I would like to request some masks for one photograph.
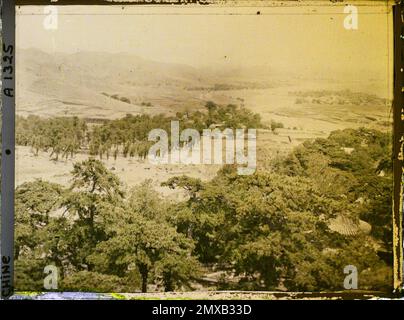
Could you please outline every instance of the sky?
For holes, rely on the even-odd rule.
[[[23,48],[38,48],[47,52],[70,52],[91,51],[132,53],[145,58],[157,61],[186,64],[197,67],[224,65],[236,67],[240,65],[255,66],[267,65],[287,70],[298,70],[302,72],[325,73],[362,73],[366,77],[386,78],[391,74],[392,62],[392,16],[384,6],[358,7],[358,30],[346,30],[342,24],[347,15],[343,11],[343,6],[326,7],[256,8],[251,7],[235,8],[205,7],[150,7],[139,6],[123,8],[119,6],[110,7],[92,6],[58,7],[57,19],[58,23],[56,31],[44,28],[44,22],[49,16],[42,7],[29,6],[17,9],[17,46]]]

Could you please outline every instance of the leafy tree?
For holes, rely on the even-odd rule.
[[[137,186],[131,189],[128,199],[128,204],[131,210],[142,214],[142,216],[148,219],[152,219],[158,221],[165,220],[167,219],[168,205],[153,188],[152,184],[152,180],[148,179]]]
[[[41,180],[36,180],[32,182],[27,182],[21,185],[16,189],[15,196],[16,228],[16,239],[15,241],[16,259],[18,259],[20,253],[24,248],[33,249],[40,243],[41,233],[50,222],[50,214],[60,207],[66,192],[64,188],[58,184],[46,182]]]
[[[121,274],[130,274],[134,267],[140,273],[142,282],[142,292],[146,292],[149,279],[151,273],[158,269],[162,270],[165,283],[167,290],[172,289],[176,281],[182,282],[187,276],[190,270],[194,270],[197,265],[195,259],[189,254],[192,250],[192,243],[183,236],[175,231],[175,228],[163,223],[150,220],[138,215],[130,223],[126,221],[116,226],[116,235],[107,240],[98,244],[96,252],[90,258],[97,266],[97,270],[107,272],[113,270]],[[176,260],[179,264],[173,264],[172,259]],[[189,264],[188,268],[185,264]],[[108,266],[107,270],[104,268]]]
[[[92,229],[94,229],[95,220],[98,214],[99,214],[98,209],[102,203],[117,203],[123,196],[123,192],[121,189],[121,183],[116,175],[107,170],[101,161],[90,158],[88,160],[74,164],[74,168],[72,172],[73,182],[70,188],[71,192],[66,201],[66,206],[71,214],[77,214],[78,218]]]
[[[75,259],[75,265],[91,269],[92,267],[85,258],[89,256],[97,243],[107,238],[107,224],[111,210],[111,206],[119,206],[122,200],[123,193],[119,179],[112,173],[106,169],[101,161],[89,158],[88,160],[74,164],[74,168],[72,172],[73,180],[69,193],[64,203],[70,216],[78,220],[72,227],[71,233],[68,238],[73,247],[81,248]]]

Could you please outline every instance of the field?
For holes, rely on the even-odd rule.
[[[389,100],[372,95],[375,91],[383,95],[385,90],[378,80],[371,80],[364,86],[362,82],[345,80],[339,84],[325,79],[309,80],[275,74],[269,70],[248,69],[235,71],[223,70],[216,72],[200,70],[188,66],[164,64],[145,60],[135,56],[98,54],[91,53],[50,55],[35,49],[20,50],[19,87],[17,101],[17,114],[23,116],[34,115],[47,118],[51,117],[76,116],[94,122],[121,118],[127,114],[174,115],[178,112],[203,110],[205,102],[210,101],[223,105],[234,104],[244,107],[260,115],[264,124],[270,125],[271,120],[282,123],[284,127],[274,130],[259,130],[257,158],[260,159],[286,153],[304,141],[327,136],[331,131],[348,128],[366,127],[388,132],[390,128],[391,112]],[[118,156],[117,160],[104,160],[107,167],[112,169],[129,187],[148,178],[155,180],[156,187],[169,176],[184,174],[209,180],[217,172],[218,166],[154,166],[137,159],[125,159]],[[79,152],[74,158],[56,162],[51,160],[44,151],[35,157],[29,147],[17,146],[17,185],[38,178],[60,183],[67,183],[73,162],[85,159],[87,155]],[[215,83],[231,83],[224,90]],[[341,102],[334,98],[347,96]],[[119,62],[110,66],[111,60]],[[313,102],[313,97],[322,97]],[[168,190],[160,188],[164,193]]]

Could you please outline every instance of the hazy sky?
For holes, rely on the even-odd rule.
[[[241,8],[224,11],[220,8],[173,8],[131,7],[123,9],[119,7],[59,7],[57,30],[46,30],[43,25],[45,17],[42,7],[23,7],[18,10],[17,23],[17,45],[24,48],[33,47],[50,52],[54,51],[73,52],[83,51],[130,52],[152,60],[201,66],[223,63],[236,66],[241,64],[278,66],[284,68],[322,72],[346,72],[356,73],[364,70],[371,76],[384,77],[391,68],[392,34],[391,14],[386,14],[386,6],[374,7],[359,7],[359,30],[344,30],[343,21],[346,16],[343,12],[343,7],[295,8]],[[261,15],[255,14],[260,9]]]

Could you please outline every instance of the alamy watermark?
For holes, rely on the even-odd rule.
[[[171,135],[169,144],[169,135],[165,129],[154,129],[149,132],[148,139],[150,141],[157,142],[149,149],[148,156],[149,163],[155,164],[239,164],[237,171],[239,175],[250,175],[255,172],[257,163],[256,158],[256,129],[232,129],[226,128],[223,131],[217,128],[213,129],[203,129],[201,134],[198,130],[189,128],[180,131],[179,121],[171,121]]]
[[[356,6],[352,5],[346,5],[343,11],[346,15],[345,19],[344,17],[343,25],[346,30],[358,30],[358,9]]]
[[[347,275],[344,279],[344,288],[348,290],[354,289],[354,290],[358,289],[358,271],[356,266],[352,265],[348,265],[344,267],[344,274],[348,274]]]
[[[46,265],[44,269],[44,274],[46,275],[44,278],[43,285],[46,290],[57,290],[58,288],[58,268],[54,265]]]

